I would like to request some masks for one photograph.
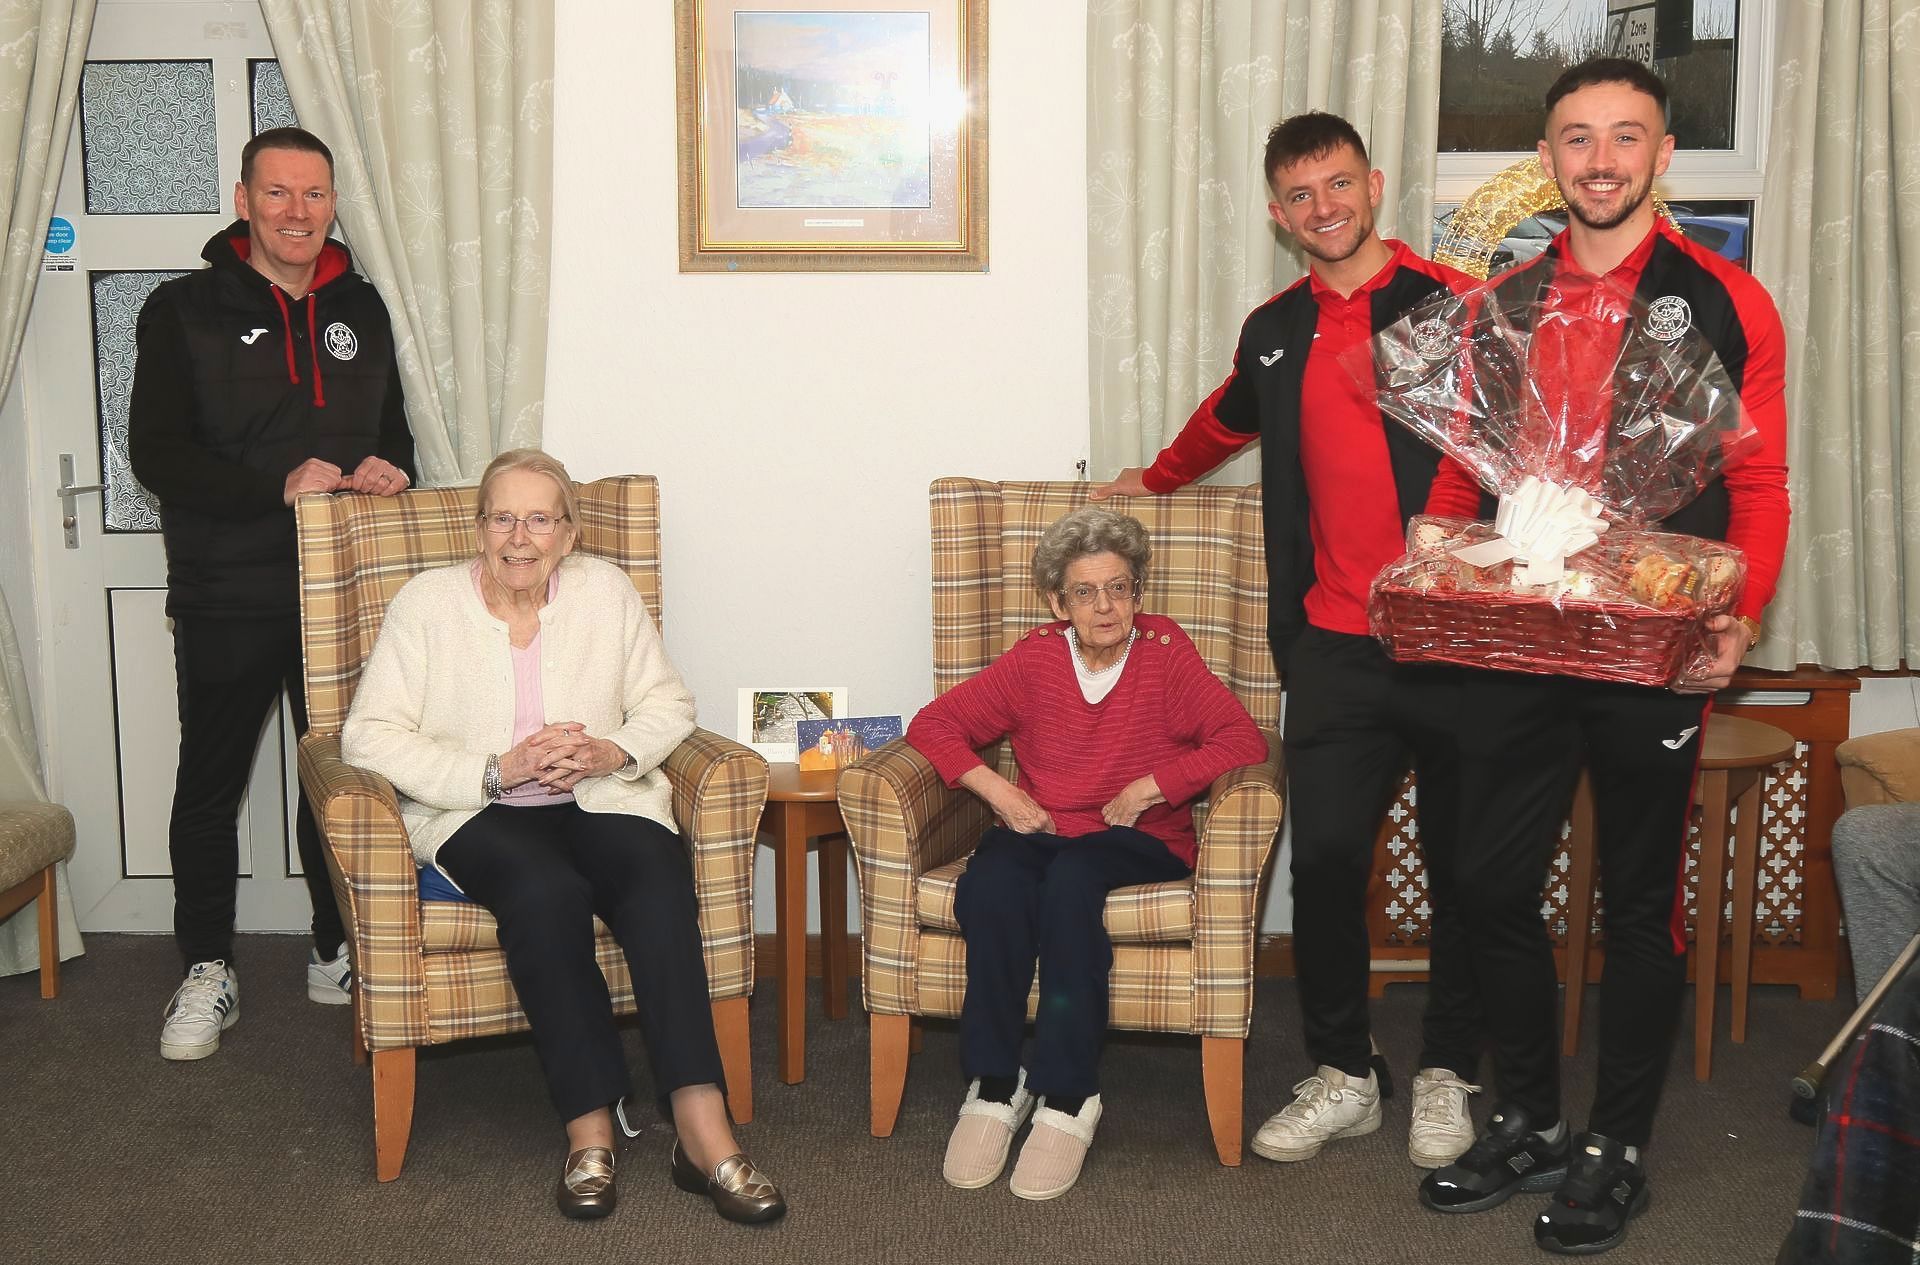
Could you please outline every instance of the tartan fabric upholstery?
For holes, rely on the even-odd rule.
[[[1143,609],[1173,617],[1189,633],[1204,659],[1269,734],[1270,762],[1232,771],[1211,786],[1200,828],[1198,865],[1192,880],[1117,890],[1108,898],[1104,920],[1114,944],[1109,1023],[1120,1028],[1238,1038],[1249,1032],[1259,886],[1281,819],[1278,688],[1267,644],[1260,489],[1194,486],[1167,496],[1129,499],[1114,503],[1146,524],[1154,549],[1144,589]],[[958,1016],[965,985],[964,946],[951,910],[956,882],[991,815],[975,795],[947,788],[919,753],[898,739],[842,772],[837,793],[855,853],[863,915],[863,997],[872,1014]],[[934,688],[940,694],[983,670],[1025,630],[1054,618],[1029,581],[1028,560],[1045,526],[1085,502],[1089,483],[992,482],[943,477],[931,488]],[[1010,775],[1012,760],[1003,746],[982,756]]]
[[[349,931],[361,1000],[362,1039],[371,1052],[524,1030],[527,1024],[508,979],[492,916],[481,906],[419,900],[416,870],[393,790],[384,778],[341,761],[339,736],[360,672],[395,592],[418,571],[474,556],[476,488],[412,490],[394,498],[305,496],[297,503],[303,635],[310,728],[299,749],[299,770],[325,840],[331,881]],[[666,761],[676,820],[691,850],[710,995],[716,1001],[752,993],[752,908],[755,835],[767,788],[767,764],[748,748],[698,729]],[[658,623],[660,617],[658,487],[651,476],[622,476],[579,486],[581,549],[625,568]],[[601,927],[596,948],[619,1011],[632,1011],[631,985],[618,948]]]

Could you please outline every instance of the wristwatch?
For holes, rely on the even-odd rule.
[[[1750,640],[1748,648],[1749,652],[1759,642],[1762,632],[1762,626],[1759,621],[1749,616],[1741,615],[1736,617],[1737,621],[1747,629],[1750,635]]]

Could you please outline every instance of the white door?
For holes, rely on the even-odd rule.
[[[240,150],[252,132],[256,83],[268,125],[286,121],[284,93],[257,5],[159,0],[102,0],[95,20],[82,96],[55,213],[73,226],[70,271],[50,257],[29,320],[17,382],[25,421],[44,696],[37,709],[49,752],[49,791],[75,814],[79,844],[69,872],[79,922],[85,930],[171,931],[173,902],[166,833],[177,757],[178,722],[163,550],[151,502],[127,469],[124,438],[134,358],[133,323],[142,301],[159,280],[199,266],[203,242],[231,219]],[[311,916],[290,827],[295,789],[291,725],[277,712],[265,728],[240,820],[239,929],[305,930]],[[61,496],[61,487],[105,487]]]

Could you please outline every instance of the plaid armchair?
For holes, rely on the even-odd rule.
[[[325,842],[331,881],[350,936],[357,1060],[372,1054],[377,1176],[383,1183],[399,1176],[412,1125],[416,1047],[523,1030],[528,1026],[512,987],[492,916],[478,904],[420,900],[414,863],[393,789],[384,778],[342,762],[339,736],[357,680],[393,595],[417,572],[473,556],[476,488],[418,490],[387,499],[360,496],[304,497],[297,503],[306,691],[311,728],[299,745],[298,768]],[[752,1119],[747,1007],[753,984],[752,887],[755,832],[767,791],[767,764],[749,748],[698,729],[666,761],[675,817],[692,852],[710,995],[733,1115],[741,1123]],[[661,618],[658,488],[651,476],[623,476],[579,486],[581,549],[626,568],[657,622]],[[632,1010],[631,983],[619,948],[601,926],[597,954],[619,1012]]]
[[[1154,544],[1144,606],[1179,621],[1209,664],[1269,734],[1270,760],[1218,778],[1195,818],[1200,831],[1196,872],[1189,880],[1119,889],[1106,902],[1105,925],[1114,944],[1110,1025],[1127,1029],[1200,1035],[1203,1080],[1214,1143],[1222,1164],[1239,1164],[1242,1144],[1242,1062],[1252,1003],[1253,958],[1261,882],[1282,817],[1281,764],[1276,726],[1279,692],[1266,641],[1265,584],[1259,488],[1192,487],[1168,496],[1118,501],[1116,507],[1143,520]],[[871,1016],[871,1132],[886,1137],[895,1127],[903,1092],[914,1016],[957,1017],[965,987],[965,948],[952,909],[957,880],[991,816],[983,802],[964,790],[950,790],[921,756],[900,739],[842,772],[837,793],[855,852],[863,915],[863,997]],[[989,665],[1022,631],[1053,618],[1027,578],[1030,555],[1044,527],[1086,501],[1087,483],[997,483],[947,477],[932,484],[934,674],[936,692],[944,692]],[[994,759],[1003,775],[1015,774],[1004,743]]]

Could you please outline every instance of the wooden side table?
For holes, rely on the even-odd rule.
[[[1695,925],[1696,1012],[1695,1077],[1703,1081],[1710,1077],[1718,960],[1725,896],[1727,851],[1731,841],[1734,867],[1732,901],[1732,1032],[1735,1042],[1745,1043],[1753,944],[1762,773],[1793,756],[1796,742],[1788,732],[1749,718],[1717,713],[1709,717],[1702,739],[1700,798],[1702,808],[1698,913]],[[1737,810],[1737,822],[1729,825],[1729,805]]]
[[[830,1019],[846,1017],[849,958],[846,909],[848,841],[835,794],[837,770],[804,771],[793,763],[772,763],[761,828],[770,838],[775,855],[776,937],[780,962],[778,1059],[783,1083],[799,1083],[805,1075],[805,1003],[807,970],[807,855],[810,843],[819,841],[824,1009]]]

